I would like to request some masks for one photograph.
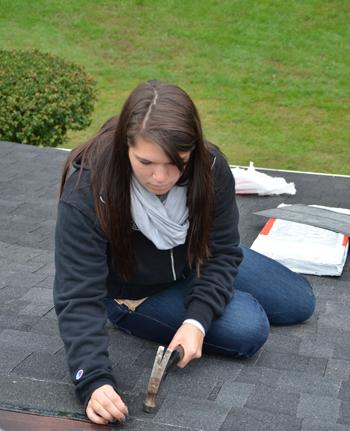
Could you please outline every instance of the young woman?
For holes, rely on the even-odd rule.
[[[126,101],[119,116],[109,120],[92,140],[71,152],[64,167],[56,229],[54,299],[61,335],[65,345],[70,370],[78,398],[84,403],[90,421],[103,424],[114,420],[124,420],[128,413],[127,407],[121,399],[108,357],[108,338],[105,326],[107,316],[117,327],[134,335],[165,344],[173,350],[181,343],[185,354],[178,366],[185,367],[192,359],[201,357],[202,351],[234,357],[249,357],[259,350],[268,337],[269,324],[286,325],[302,322],[312,315],[315,305],[312,289],[305,279],[273,261],[239,245],[238,214],[235,198],[234,178],[226,161],[218,149],[204,139],[198,112],[190,97],[177,86],[157,81],[148,81],[135,88]]]

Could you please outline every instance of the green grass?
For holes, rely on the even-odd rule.
[[[0,0],[0,47],[5,48],[36,48],[54,53],[84,66],[97,81],[99,94],[90,128],[81,132],[69,133],[66,147],[72,147],[90,137],[108,117],[118,113],[129,92],[139,83],[148,79],[159,79],[178,84],[190,94],[198,106],[207,138],[219,145],[232,163],[246,165],[252,159],[256,166],[346,174],[350,174],[350,2],[346,0],[101,0],[69,0],[54,1]]]

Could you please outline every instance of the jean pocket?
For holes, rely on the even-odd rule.
[[[126,305],[117,303],[114,298],[109,297],[105,297],[104,302],[106,307],[108,319],[115,325],[117,326],[120,321],[130,312],[129,308]]]

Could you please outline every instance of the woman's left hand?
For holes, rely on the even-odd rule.
[[[197,327],[189,323],[183,323],[179,328],[175,334],[171,342],[168,347],[169,350],[175,350],[178,345],[181,344],[184,350],[184,355],[182,359],[177,363],[178,367],[183,368],[193,359],[199,359],[202,355],[202,350],[204,335]]]

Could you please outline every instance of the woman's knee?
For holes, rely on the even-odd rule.
[[[251,357],[262,347],[268,338],[270,327],[268,318],[264,310],[258,302],[249,294],[242,292],[236,292],[234,304],[229,304],[223,316],[213,323],[212,327],[205,338],[206,350],[210,352],[236,357]]]
[[[270,323],[277,326],[299,324],[309,319],[314,313],[316,305],[316,300],[311,286],[307,279],[299,275],[298,279],[295,285],[290,287],[290,290],[294,288],[294,292],[285,303],[279,312],[276,311],[269,314]]]
[[[306,278],[299,274],[292,271],[283,265],[272,259],[244,247],[244,258],[242,266],[236,280],[235,287],[240,290],[251,293],[260,303],[264,308],[271,324],[274,325],[288,325],[300,323],[310,318],[315,310],[315,299],[311,285]]]
[[[254,355],[265,343],[268,337],[270,330],[270,326],[268,318],[263,308],[258,303],[260,310],[254,314],[251,318],[242,325],[237,328],[240,332],[239,333],[239,337],[242,341],[241,340],[240,355],[242,357],[250,357]]]

